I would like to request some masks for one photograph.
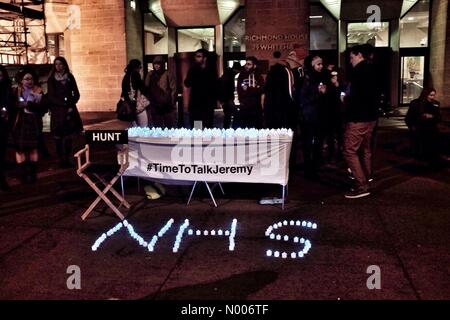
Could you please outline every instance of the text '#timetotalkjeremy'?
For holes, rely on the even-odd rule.
[[[183,174],[208,174],[213,175],[242,174],[251,175],[253,170],[253,166],[228,166],[228,167],[217,165],[200,165],[192,164],[164,165],[160,163],[149,163],[147,167],[147,171],[152,172],[166,173]]]

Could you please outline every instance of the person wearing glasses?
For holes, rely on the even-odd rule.
[[[42,108],[41,104],[42,94],[42,90],[38,83],[38,79],[33,69],[26,67],[18,73],[17,77],[18,81],[18,86],[15,91],[15,105],[12,131],[13,135],[16,152],[16,161],[20,169],[20,178],[22,183],[35,183],[37,175],[37,163],[39,158],[38,147],[40,133],[40,122],[42,118]]]
[[[81,118],[77,109],[76,104],[80,98],[80,94],[74,77],[70,71],[66,58],[60,57],[55,58],[52,70],[48,79],[48,102],[51,112],[51,131],[54,136],[56,144],[56,148],[61,168],[68,168],[72,167],[71,159],[72,157],[72,135],[81,133],[83,129]]]

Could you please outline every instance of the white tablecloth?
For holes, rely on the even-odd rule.
[[[292,141],[292,135],[278,135],[274,137],[269,136],[263,137],[220,137],[208,138],[178,137],[174,138],[164,137],[129,137],[129,166],[124,175],[158,180],[175,181],[237,182],[279,184],[285,187],[288,183],[289,171],[289,157]]]

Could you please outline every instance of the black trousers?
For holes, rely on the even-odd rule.
[[[223,128],[226,129],[230,128],[233,125],[232,120],[232,118],[234,123],[234,114],[236,107],[233,100],[227,100],[223,105],[224,119],[223,124]]]
[[[322,148],[323,138],[321,134],[317,124],[313,122],[303,122],[302,125],[303,149],[305,171],[305,175],[316,175],[322,160]]]
[[[194,122],[197,121],[201,121],[202,123],[203,128],[213,128],[214,126],[214,106],[204,106],[206,107],[196,109],[192,108],[189,112],[190,122],[191,128],[194,128]]]
[[[4,174],[5,169],[6,165],[6,155],[9,132],[9,130],[8,123],[5,121],[0,119],[0,176]]]

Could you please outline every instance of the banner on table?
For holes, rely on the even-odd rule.
[[[287,185],[289,173],[289,157],[292,141],[292,136],[286,135],[279,135],[272,137],[213,137],[209,138],[201,137],[180,137],[176,138],[162,137],[129,137],[129,166],[124,175],[163,180],[222,182],[233,182],[262,183]]]

